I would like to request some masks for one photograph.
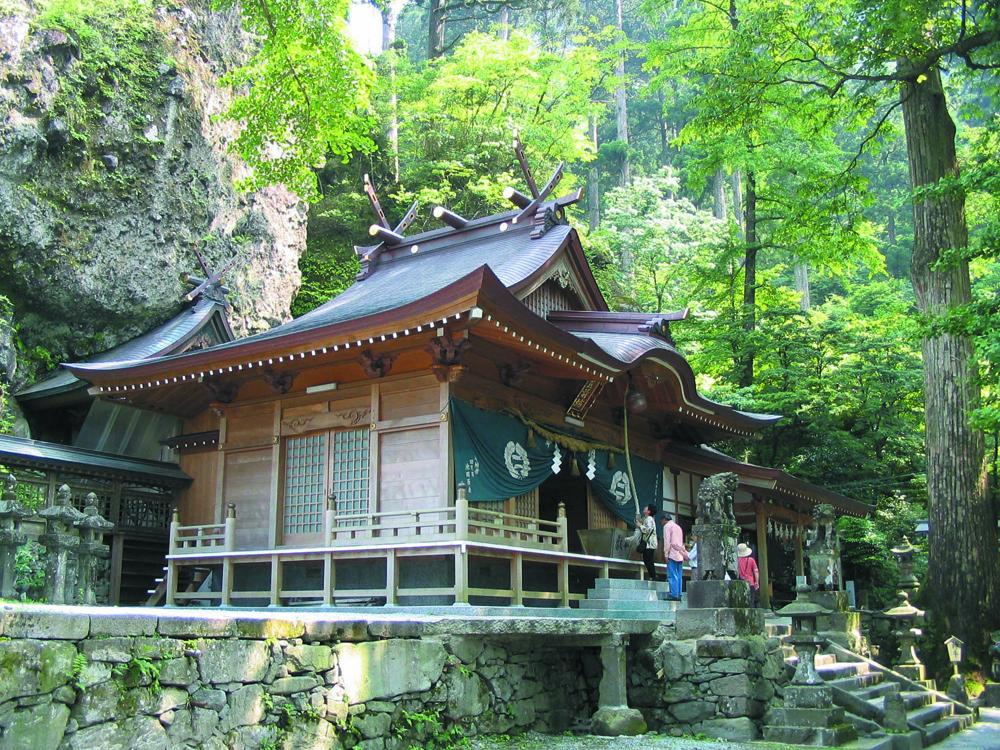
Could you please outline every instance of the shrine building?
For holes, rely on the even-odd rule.
[[[204,298],[163,328],[92,361],[75,363],[17,396],[50,451],[67,442],[45,410],[74,406],[83,420],[75,433],[94,436],[87,448],[121,456],[126,438],[151,441],[166,451],[149,471],[170,471],[174,521],[159,516],[168,574],[160,587],[168,604],[273,605],[489,605],[576,606],[598,577],[643,577],[643,565],[621,551],[638,507],[653,503],[689,529],[696,513],[694,502],[702,478],[724,470],[737,473],[736,518],[757,549],[764,607],[770,602],[768,540],[793,550],[795,568],[802,573],[802,535],[816,504],[832,504],[839,514],[865,515],[869,507],[774,469],[743,463],[710,447],[715,442],[752,436],[781,417],[742,412],[699,394],[694,371],[672,340],[671,327],[685,324],[686,313],[610,312],[565,211],[581,194],[551,198],[561,170],[540,190],[526,169],[530,192],[506,191],[512,210],[471,220],[438,206],[441,228],[405,236],[416,207],[392,228],[370,187],[376,244],[358,248],[362,268],[353,286],[306,315],[257,335],[233,339],[219,297]]]

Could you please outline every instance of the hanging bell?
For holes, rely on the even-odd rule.
[[[536,449],[536,443],[535,434],[533,429],[529,428],[527,433],[526,444],[527,449]]]
[[[573,453],[571,461],[571,469],[570,473],[572,477],[577,477],[581,476],[580,466],[579,463],[579,459],[575,453]]]
[[[615,469],[616,461],[614,452],[609,450],[606,464],[606,468],[609,470]]]

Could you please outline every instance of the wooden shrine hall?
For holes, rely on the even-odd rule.
[[[673,343],[670,329],[687,315],[609,312],[565,211],[581,194],[553,198],[562,170],[538,188],[516,143],[529,191],[505,190],[512,210],[471,220],[439,206],[432,212],[445,226],[407,237],[417,206],[391,226],[370,183],[365,184],[377,219],[370,232],[375,244],[357,248],[362,268],[353,286],[308,314],[258,335],[155,358],[65,365],[98,398],[184,421],[173,441],[190,484],[180,492],[169,543],[166,602],[236,606],[389,604],[416,605],[453,604],[571,606],[599,576],[642,577],[642,564],[622,556],[615,544],[641,504],[654,503],[690,526],[698,483],[713,472],[734,471],[741,477],[737,510],[759,544],[762,571],[767,572],[768,528],[779,540],[791,524],[798,540],[815,504],[830,503],[841,513],[864,515],[868,507],[775,470],[743,464],[708,447],[717,440],[751,435],[780,418],[739,411],[699,395],[691,367]],[[625,470],[625,424],[635,485]]]

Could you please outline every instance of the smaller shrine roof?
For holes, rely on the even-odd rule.
[[[55,469],[64,472],[90,476],[106,476],[129,479],[163,487],[182,487],[191,483],[192,479],[175,464],[164,462],[122,457],[107,453],[6,435],[0,435],[0,464],[37,469]]]
[[[221,338],[232,340],[234,336],[225,313],[224,302],[207,297],[199,297],[194,304],[188,306],[168,321],[139,336],[85,360],[86,363],[102,363],[124,361],[139,361],[176,352],[185,348],[217,316],[218,333]],[[19,402],[30,402],[86,388],[87,384],[66,369],[59,369],[47,377],[17,392],[15,396]]]

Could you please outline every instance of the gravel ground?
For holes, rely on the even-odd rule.
[[[477,750],[719,750],[724,747],[728,750],[764,750],[768,748],[782,750],[788,746],[769,743],[757,742],[752,744],[728,742],[723,740],[701,740],[689,738],[676,738],[663,735],[650,734],[634,737],[555,736],[531,733],[511,738],[477,738],[472,740],[472,749]]]

